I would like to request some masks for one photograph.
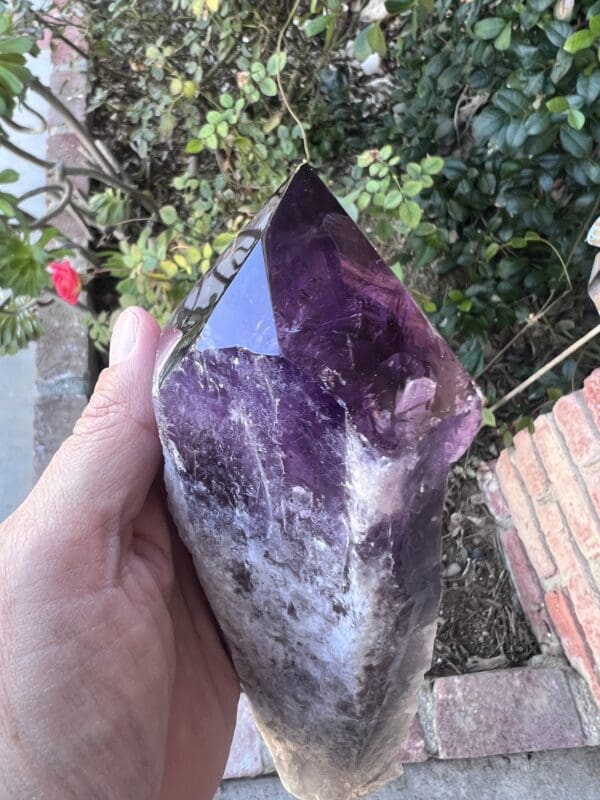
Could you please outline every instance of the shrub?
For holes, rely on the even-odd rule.
[[[525,3],[435,0],[388,0],[388,18],[367,23],[337,0],[269,4],[227,0],[114,0],[109,4],[86,0],[94,84],[89,106],[96,135],[111,131],[110,143],[122,165],[121,185],[98,186],[87,216],[103,245],[102,262],[116,280],[120,306],[142,302],[164,322],[170,310],[309,149],[311,160],[397,271],[413,286],[420,270],[426,271],[417,297],[443,333],[456,344],[467,367],[477,376],[518,327],[540,316],[586,274],[591,256],[581,238],[598,207],[600,124],[600,67],[597,53],[600,3],[581,3],[571,18],[563,0],[529,0]],[[95,320],[91,332],[99,344],[105,343],[114,314],[109,308]],[[26,0],[18,1],[25,25],[36,26]]]

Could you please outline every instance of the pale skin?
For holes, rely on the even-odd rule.
[[[151,402],[151,382],[159,334],[157,323],[141,309],[128,309],[119,319],[111,343],[110,366],[102,373],[88,407],[24,504],[0,526],[0,798],[23,800],[211,800],[223,772],[232,737],[239,689],[237,677],[223,648],[189,558],[173,531],[160,482],[160,449]]]

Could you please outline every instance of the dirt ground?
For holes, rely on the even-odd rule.
[[[476,459],[471,459],[456,466],[450,476],[445,506],[442,547],[443,592],[438,629],[435,644],[431,677],[521,665],[539,650],[514,593],[510,578],[498,548],[495,523],[485,506],[475,478]]]

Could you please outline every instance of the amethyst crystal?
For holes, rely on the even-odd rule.
[[[166,463],[166,478],[172,512],[231,651],[232,658],[285,786],[303,800],[347,800],[361,797],[401,772],[400,745],[415,713],[417,693],[431,659],[440,591],[440,521],[448,466],[462,455],[480,425],[480,401],[471,379],[409,295],[310,167],[302,166],[177,309],[173,324],[184,334],[157,377],[155,403]]]

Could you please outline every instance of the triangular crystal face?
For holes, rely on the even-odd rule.
[[[227,641],[239,675],[285,786],[303,800],[345,800],[362,797],[401,772],[400,747],[414,714],[418,689],[430,664],[440,592],[440,526],[445,482],[450,464],[464,453],[480,423],[480,401],[475,387],[459,362],[376,252],[309,166],[301,167],[175,314],[174,322],[185,334],[156,381],[155,400],[172,513]]]

